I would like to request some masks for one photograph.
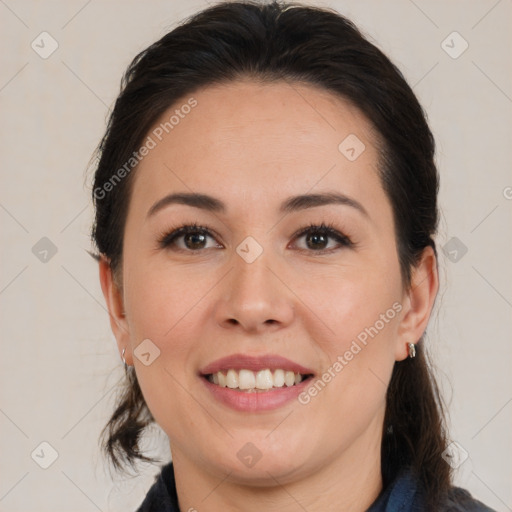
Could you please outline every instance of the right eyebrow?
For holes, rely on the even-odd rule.
[[[226,211],[226,207],[224,203],[218,199],[208,195],[197,193],[172,193],[157,201],[149,210],[147,214],[147,218],[155,214],[162,209],[171,204],[182,204],[197,208],[203,209],[208,211],[222,213]]]

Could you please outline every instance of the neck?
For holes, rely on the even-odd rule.
[[[312,512],[332,510],[335,503],[336,509],[348,512],[365,512],[375,500],[382,489],[382,481],[380,459],[381,437],[371,439],[368,435],[362,435],[350,448],[328,462],[303,473],[298,478],[291,481],[282,482],[279,477],[269,475],[268,485],[253,486],[237,481],[233,472],[222,473],[196,464],[177,450],[173,449],[173,460],[177,492],[181,511],[212,510],[258,512],[262,510],[270,512],[295,512],[302,509]]]

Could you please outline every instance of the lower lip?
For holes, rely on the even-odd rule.
[[[206,377],[200,377],[215,399],[228,406],[238,411],[251,412],[255,412],[273,410],[283,406],[295,399],[310,383],[311,377],[307,378],[299,384],[288,387],[277,388],[267,391],[248,392],[244,391],[240,391],[226,387],[222,387],[212,383]]]

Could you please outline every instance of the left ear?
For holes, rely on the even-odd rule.
[[[429,246],[424,249],[417,266],[412,269],[410,288],[404,292],[402,315],[398,329],[398,337],[396,349],[395,358],[398,362],[408,357],[408,343],[412,343],[416,344],[423,334],[427,326],[432,310],[439,286],[438,277],[437,261],[433,248]]]

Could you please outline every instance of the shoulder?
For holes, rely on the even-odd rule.
[[[179,512],[173,467],[172,462],[163,467],[160,472],[156,477],[155,482],[149,490],[144,500],[135,512]]]
[[[420,482],[410,470],[404,470],[382,491],[380,495],[368,510],[367,512],[424,512],[427,508],[426,492],[423,486]],[[470,493],[466,490],[461,488],[452,486],[441,501],[436,508],[436,512],[496,512],[472,497]]]
[[[467,490],[457,487],[452,487],[442,505],[441,512],[495,512],[494,510],[488,507],[481,502],[473,498]]]
[[[473,497],[468,490],[458,487],[452,486],[436,507],[436,512],[495,512],[495,511]],[[422,486],[418,485],[418,489],[417,496],[418,500],[414,503],[417,507],[412,507],[410,511],[424,510],[423,506],[425,505],[426,500],[424,499],[425,495]]]

